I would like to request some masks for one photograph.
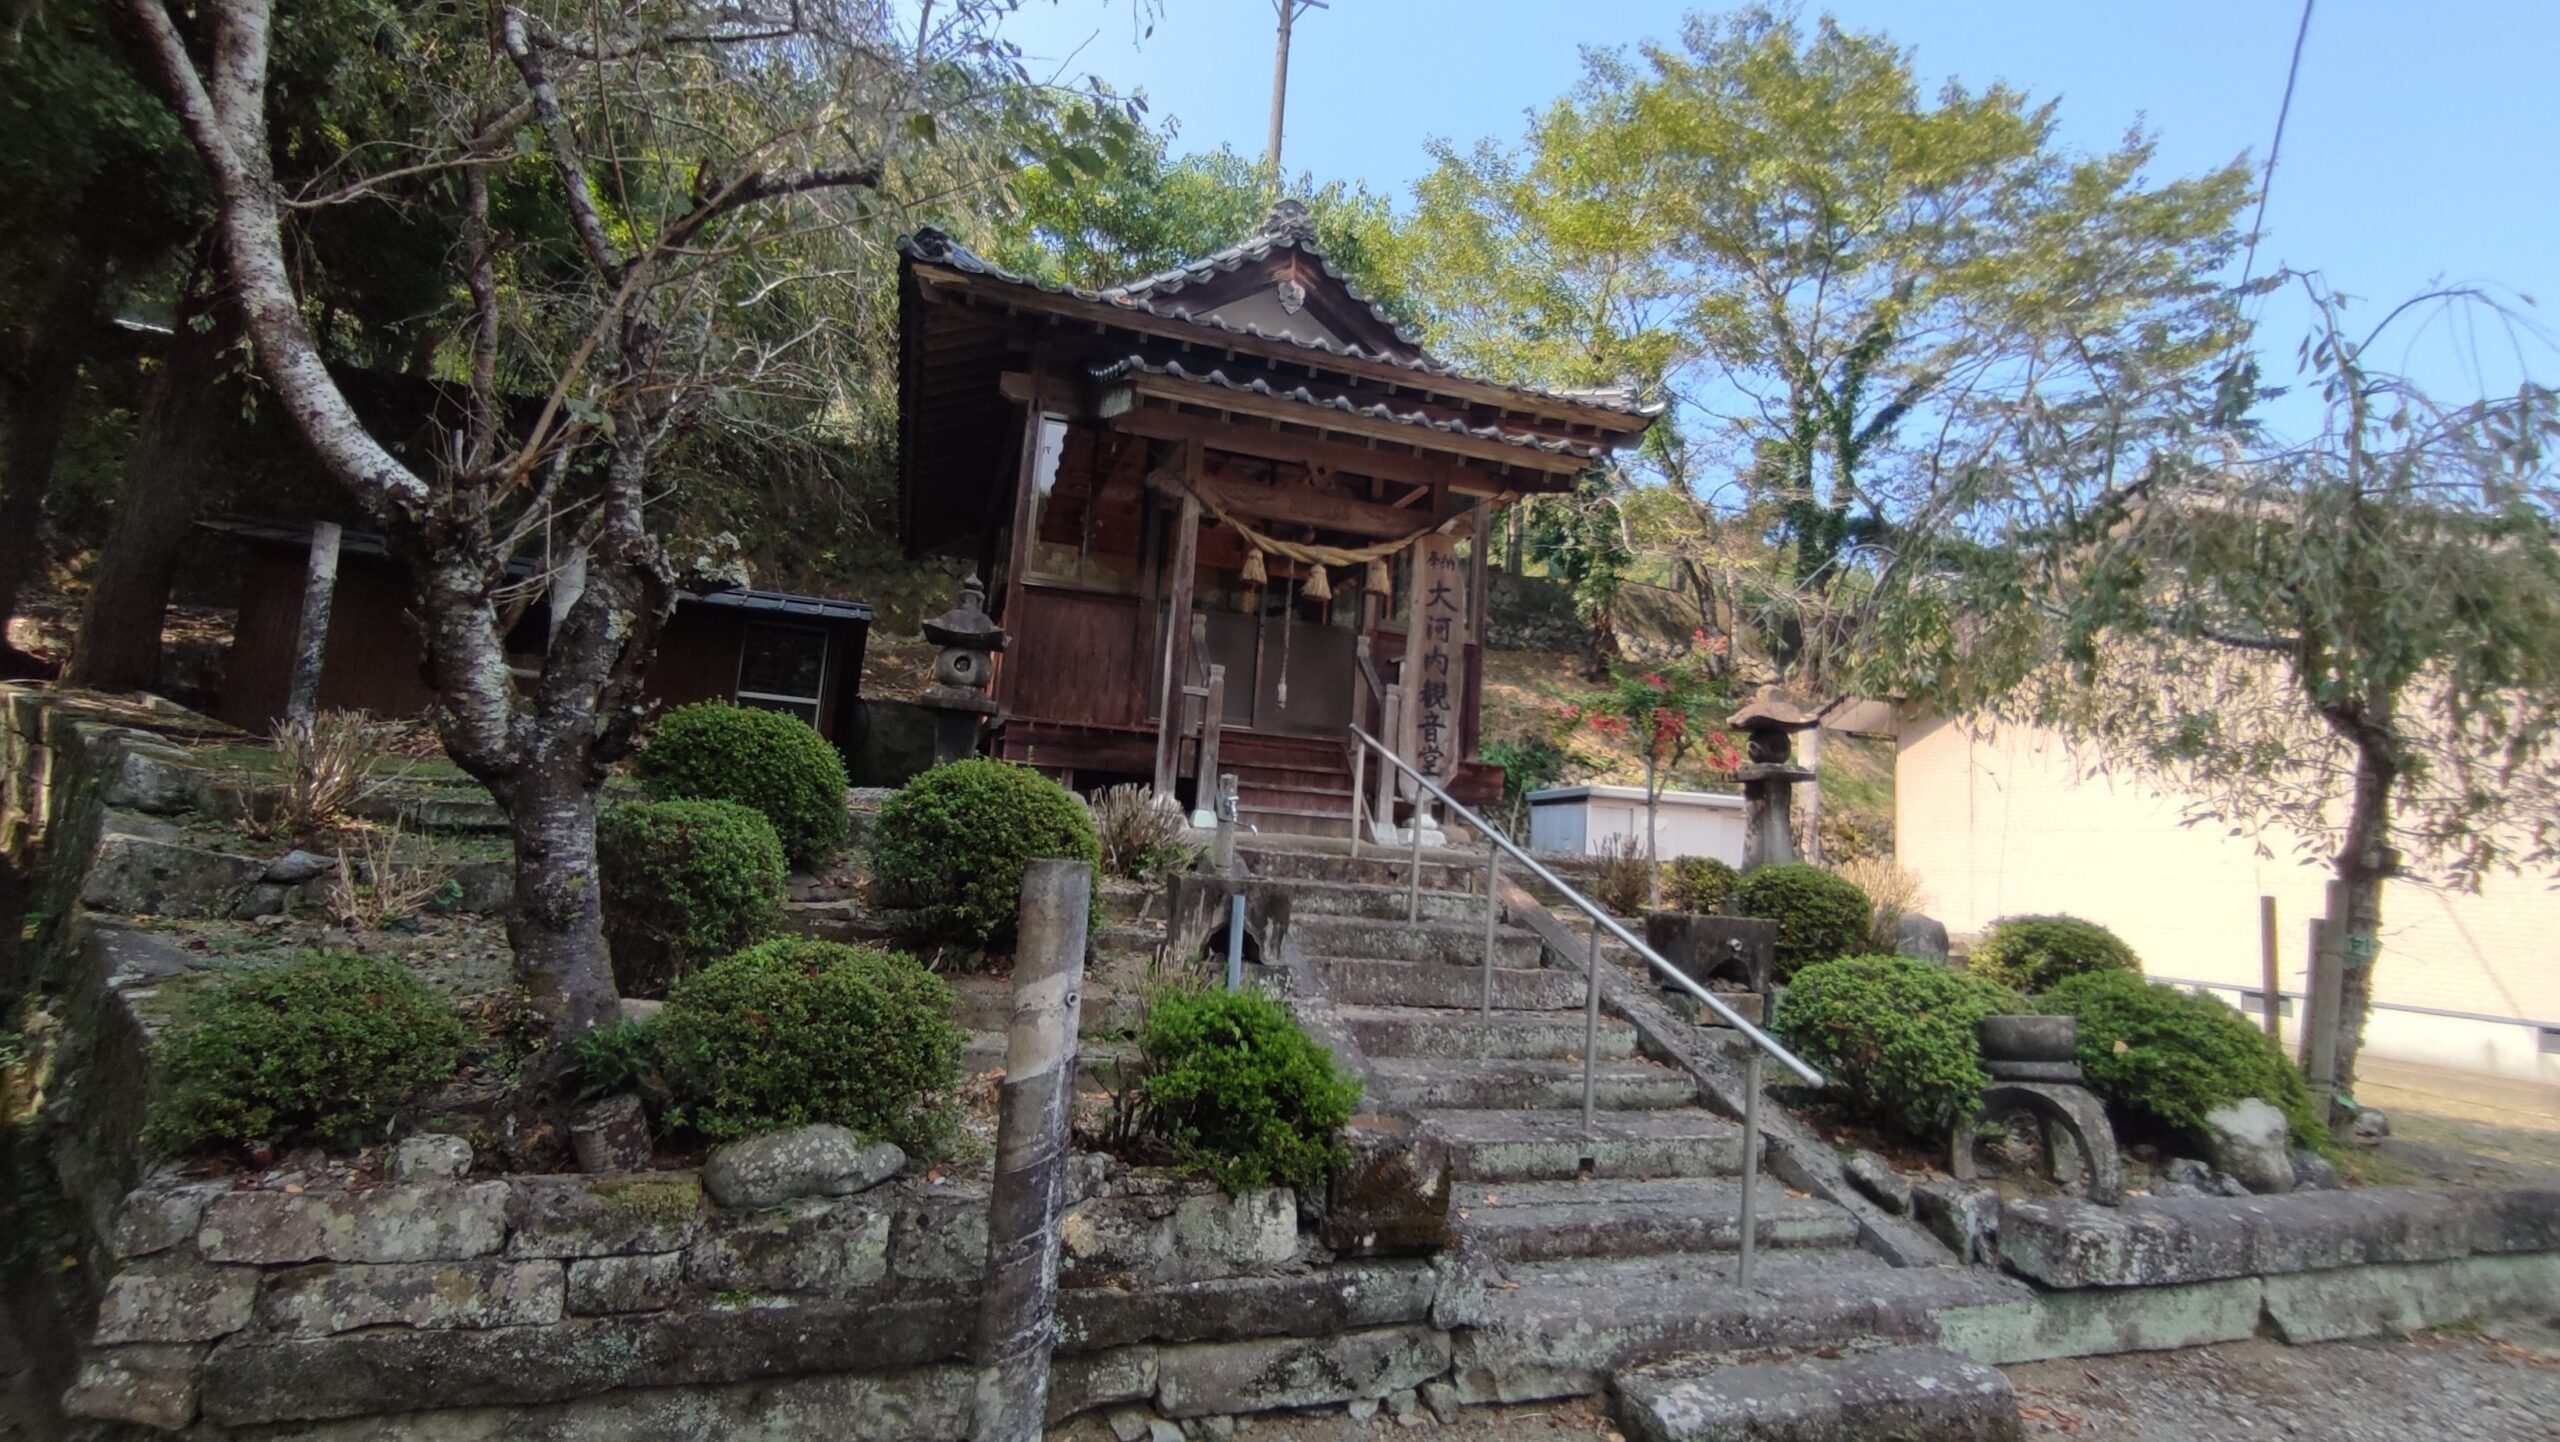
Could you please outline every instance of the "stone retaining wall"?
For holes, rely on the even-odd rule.
[[[855,1390],[883,1403],[871,1417],[835,1415],[830,1435],[893,1440],[963,1436],[966,1359],[987,1238],[983,1186],[907,1178],[848,1197],[807,1197],[751,1210],[714,1205],[694,1171],[624,1174],[412,1181],[337,1191],[240,1190],[221,1182],[156,1184],[127,1196],[111,1229],[115,1265],[80,1374],[64,1402],[73,1415],[164,1430],[204,1423],[231,1437],[385,1434],[443,1436],[504,1435],[537,1415],[590,1428],[642,1414],[695,1419],[660,1436],[727,1436],[773,1408],[830,1406]],[[1079,1159],[1078,1199],[1065,1215],[1058,1412],[1150,1400],[1169,1416],[1205,1416],[1380,1397],[1445,1373],[1450,1340],[1428,1324],[1442,1272],[1422,1259],[1338,1263],[1304,1230],[1291,1193],[1266,1189],[1232,1197],[1212,1187]],[[738,1384],[793,1377],[792,1400]]]

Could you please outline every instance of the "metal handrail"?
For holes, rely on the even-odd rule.
[[[1709,1008],[1761,1052],[1780,1063],[1808,1085],[1824,1086],[1824,1075],[1776,1041],[1635,936],[1627,928],[1501,832],[1356,724],[1347,729],[1366,747],[1375,750],[1499,850],[1510,855],[1620,941],[1658,973],[1674,981]],[[1419,827],[1415,826],[1415,886],[1418,891]],[[1354,797],[1354,836],[1361,822],[1359,798]],[[1593,1063],[1586,1048],[1586,1071]]]

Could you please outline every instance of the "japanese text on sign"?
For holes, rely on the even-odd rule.
[[[1422,538],[1413,549],[1413,597],[1405,672],[1406,757],[1423,773],[1444,780],[1455,774],[1460,757],[1460,708],[1465,690],[1465,649],[1468,639],[1468,585],[1449,536],[1435,534]]]

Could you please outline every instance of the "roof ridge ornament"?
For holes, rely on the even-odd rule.
[[[1297,244],[1311,244],[1316,238],[1313,220],[1306,204],[1297,198],[1284,196],[1274,203],[1259,229],[1259,234],[1275,241]]]

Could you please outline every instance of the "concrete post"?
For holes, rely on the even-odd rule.
[[[1039,1442],[1043,1435],[1056,1323],[1059,1220],[1064,1205],[1092,871],[1081,861],[1041,860],[1025,868],[1004,1079],[1000,1086],[996,1168],[990,1204],[987,1266],[980,1298],[972,1442]]]

